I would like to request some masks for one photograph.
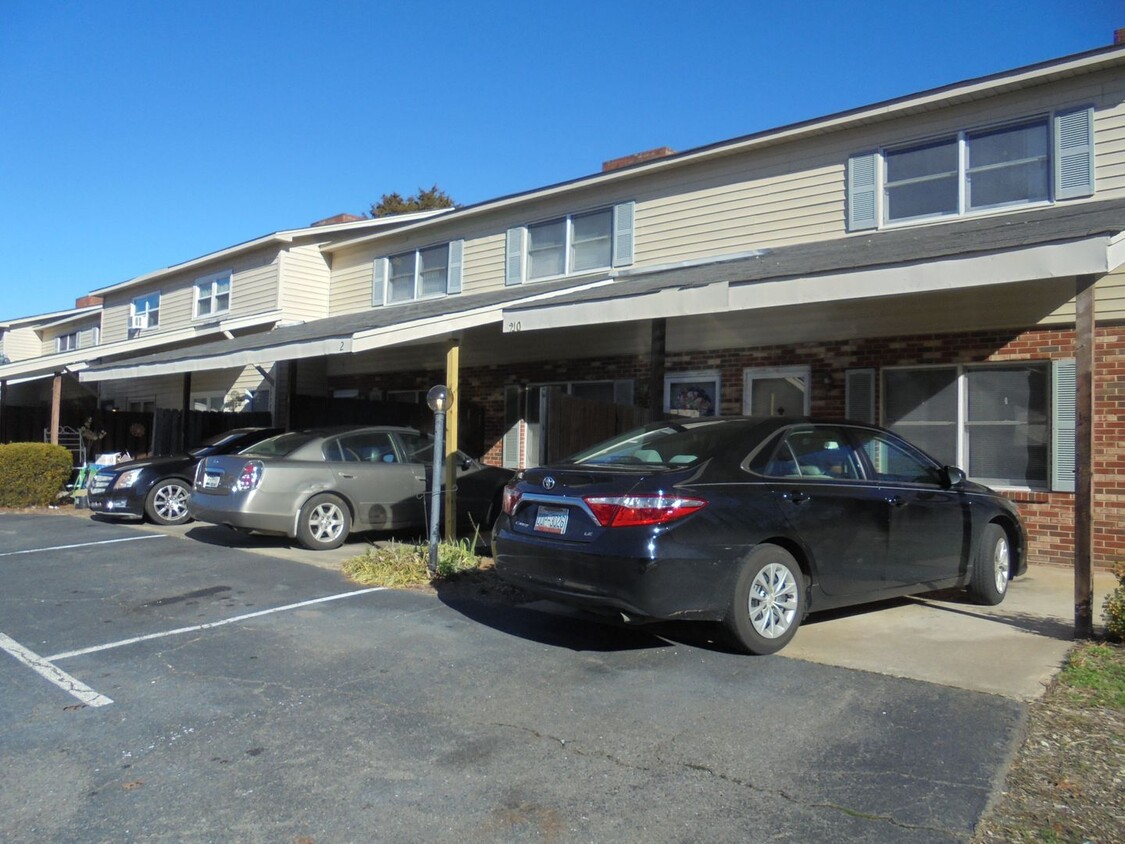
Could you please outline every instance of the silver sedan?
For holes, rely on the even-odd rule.
[[[414,429],[380,426],[291,432],[269,438],[236,455],[208,457],[198,465],[188,506],[193,519],[240,529],[287,535],[313,550],[337,548],[351,532],[425,527],[433,441]],[[456,459],[458,523],[488,526],[498,516],[503,487],[513,474],[509,471],[484,465],[459,452]]]

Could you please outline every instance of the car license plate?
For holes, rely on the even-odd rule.
[[[219,487],[221,480],[221,473],[206,472],[203,479],[203,489],[213,489]]]
[[[538,510],[534,526],[534,531],[556,534],[562,534],[566,531],[569,515],[569,511],[564,508],[541,507]]]

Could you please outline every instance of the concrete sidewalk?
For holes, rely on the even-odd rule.
[[[971,603],[963,593],[948,592],[810,617],[779,656],[924,681],[1026,701],[1040,697],[1074,643],[1074,571],[1060,567],[1038,566],[1011,583],[1005,601],[997,607],[984,607]],[[1094,625],[1100,628],[1102,603],[1117,584],[1110,572],[1095,572]]]

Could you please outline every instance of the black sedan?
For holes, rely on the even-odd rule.
[[[197,463],[208,455],[232,454],[281,432],[276,428],[239,428],[230,430],[206,440],[202,445],[186,454],[128,461],[104,468],[96,473],[90,483],[86,498],[89,508],[92,512],[108,516],[148,519],[157,524],[176,525],[188,522],[187,498],[190,491]]]
[[[979,604],[997,604],[1004,598],[1010,578],[1026,572],[1026,535],[1015,505],[991,489],[968,480],[960,469],[943,466],[889,430],[859,423],[750,417],[660,422],[601,444],[556,465],[521,471],[505,489],[503,513],[492,532],[496,571],[508,581],[561,602],[622,615],[627,620],[696,619],[721,621],[738,649],[757,654],[774,653],[790,641],[808,612],[945,588],[964,587]]]

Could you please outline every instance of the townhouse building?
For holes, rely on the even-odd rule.
[[[301,260],[316,268],[296,325],[270,315],[268,331],[231,325],[223,337],[93,363],[77,373],[81,382],[110,395],[178,405],[185,396],[271,389],[270,405],[279,416],[303,396],[418,399],[434,383],[455,379],[457,400],[480,410],[482,450],[489,461],[520,468],[549,458],[553,431],[574,422],[551,411],[553,394],[668,413],[846,416],[880,422],[1019,501],[1029,527],[1031,563],[1073,561],[1083,476],[1093,481],[1094,563],[1111,566],[1125,548],[1122,490],[1125,348],[1125,45],[1119,44],[676,153],[664,149],[613,161],[591,175],[385,227],[342,229],[331,239],[306,238]],[[104,335],[123,343],[151,309],[144,297],[160,290],[159,321],[175,306],[191,325],[210,323],[213,308],[257,301],[245,316],[287,312],[249,279],[280,260],[272,243],[252,268],[227,255],[102,290]],[[1094,451],[1076,471],[1076,429],[1094,431]],[[253,377],[264,369],[274,377],[268,389]],[[1092,397],[1092,418],[1084,418],[1083,397]]]

